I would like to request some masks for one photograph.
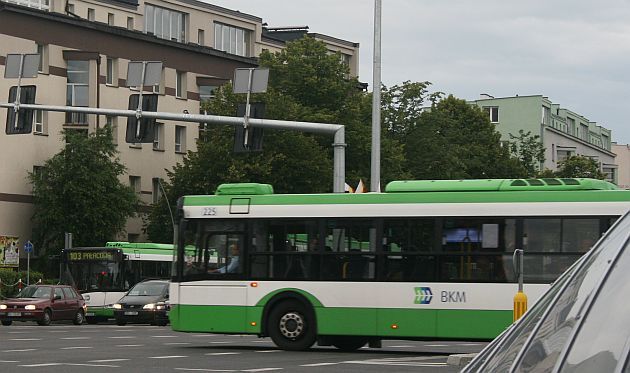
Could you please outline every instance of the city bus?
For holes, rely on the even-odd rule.
[[[214,195],[184,196],[178,202],[178,226],[175,237],[176,249],[170,288],[171,324],[174,331],[256,335],[271,338],[281,349],[302,350],[314,345],[332,345],[344,350],[354,350],[367,344],[377,348],[383,339],[452,340],[491,340],[513,322],[513,298],[517,290],[512,260],[514,249],[524,249],[525,292],[531,305],[563,271],[583,255],[630,206],[630,191],[617,189],[614,184],[594,179],[547,179],[523,179],[395,181],[388,184],[383,193],[274,194],[272,185],[251,183],[220,185]],[[238,267],[231,271],[226,270],[234,255],[238,255]]]
[[[113,306],[133,285],[147,278],[169,278],[171,274],[172,261],[174,253],[172,244],[113,242],[107,242],[105,247],[79,247],[63,250],[61,257],[60,279],[62,283],[74,286],[83,295],[87,306],[86,319],[88,323],[94,324],[114,317]]]

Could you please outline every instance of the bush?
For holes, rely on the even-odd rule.
[[[20,278],[25,286],[26,285],[27,279],[27,271],[16,271],[12,269],[0,268],[0,298],[13,297],[19,290],[17,284]],[[30,275],[31,283],[35,283],[41,279],[45,283],[51,280],[45,280],[41,272],[34,271],[30,271]]]

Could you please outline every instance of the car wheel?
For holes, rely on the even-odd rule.
[[[44,312],[44,316],[43,316],[42,320],[38,321],[37,323],[42,326],[47,326],[51,324],[52,318],[51,311],[50,309],[46,309]]]
[[[76,325],[82,325],[85,319],[84,314],[82,309],[79,309],[76,313],[74,318],[73,320],[73,324]]]
[[[119,326],[124,326],[128,323],[126,321],[120,320],[116,320],[116,324]]]
[[[1,324],[5,326],[10,326],[12,324],[12,320],[3,320],[2,319]]]
[[[346,352],[354,351],[362,347],[367,343],[367,339],[362,337],[342,336],[338,336],[333,338],[332,342],[333,346],[334,346],[343,351],[348,351]]]
[[[268,319],[268,329],[269,335],[275,344],[282,349],[296,351],[305,350],[311,347],[314,343],[316,339],[315,320],[313,313],[304,306],[301,302],[293,300],[288,300],[282,302],[273,308],[270,313]]]

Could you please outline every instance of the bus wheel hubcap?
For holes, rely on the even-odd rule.
[[[303,317],[299,313],[291,312],[284,315],[280,320],[279,326],[282,335],[287,338],[294,339],[300,336],[304,330],[305,323]]]

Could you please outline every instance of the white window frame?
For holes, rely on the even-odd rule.
[[[484,106],[483,108],[487,113],[489,117],[490,122],[493,123],[499,123],[499,107],[497,106]]]
[[[198,33],[197,37],[198,41],[198,44],[203,46],[204,44],[205,46],[205,30],[203,29],[198,29]]]
[[[36,53],[39,54],[39,60],[38,71],[39,73],[48,74],[49,69],[48,54],[48,45],[45,44],[41,44],[37,43],[36,48]]]
[[[145,11],[144,16],[145,21],[144,32],[160,38],[185,43],[186,41],[186,13],[181,12],[171,9],[145,4]]]
[[[176,90],[175,95],[177,98],[186,99],[187,97],[187,88],[186,83],[187,77],[187,73],[182,71],[176,70]]]
[[[186,127],[184,126],[175,126],[175,152],[178,153],[182,153],[186,152]]]
[[[152,178],[152,204],[157,204],[162,195],[162,193],[160,185],[160,178]]]
[[[79,62],[87,64],[87,70],[70,70],[73,60],[68,60],[67,63],[68,67],[67,72],[67,83],[66,104],[67,106],[88,107],[89,103],[90,61],[74,61],[75,62]],[[71,118],[71,120],[66,120],[67,123],[74,124],[88,124],[87,114],[81,113],[66,113],[66,118]],[[84,95],[77,93],[77,89],[85,88],[85,105],[79,105],[76,98]],[[81,81],[74,82],[70,82],[70,76],[75,74],[79,75],[82,74],[86,76],[85,82]]]
[[[48,0],[11,0],[7,2],[13,3],[24,6],[37,9],[49,11],[50,9],[50,1]]]
[[[132,30],[134,30],[134,18],[132,17],[127,17],[127,29]]]
[[[118,145],[118,117],[112,116],[106,116],[106,126],[110,127],[111,129],[112,134],[113,144]]]
[[[33,125],[34,133],[40,135],[47,134],[47,111],[37,110],[36,109],[33,113]]]
[[[93,8],[88,8],[87,11],[87,19],[90,21],[95,21],[95,9]]]
[[[117,59],[109,57],[107,57],[106,62],[106,85],[114,86],[118,86],[117,85],[116,83],[118,79],[117,76]]]
[[[157,122],[159,123],[155,123],[155,125],[154,129],[155,133],[153,143],[153,150],[158,151],[163,151],[164,149],[164,125],[165,124]]]
[[[141,194],[141,177],[136,175],[129,175],[129,184],[130,186],[137,195]]]
[[[115,26],[115,17],[114,13],[108,13],[108,18],[107,18],[109,27],[110,26]]]
[[[249,48],[251,37],[251,31],[249,30],[217,22],[215,22],[214,25],[215,38],[214,43],[214,48],[228,53],[246,57],[249,56]]]

